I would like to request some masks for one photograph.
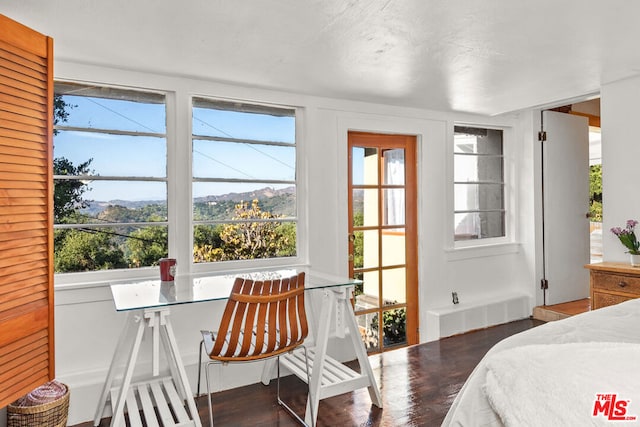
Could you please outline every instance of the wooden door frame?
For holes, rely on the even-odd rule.
[[[407,345],[418,344],[420,339],[419,335],[418,272],[418,256],[417,167],[417,135],[406,135],[362,132],[356,131],[348,131],[348,188],[349,236],[353,235],[354,230],[352,218],[353,214],[352,151],[353,146],[376,147],[385,149],[400,148],[405,149],[405,236],[409,236],[405,239],[406,257],[405,261],[406,281],[406,333]],[[353,257],[349,258],[349,272],[353,276],[354,268]],[[352,239],[349,239],[349,254],[353,254],[354,247]],[[378,227],[382,227],[382,221],[378,220]],[[384,345],[380,342],[380,352]],[[378,251],[382,250],[381,244]],[[379,307],[380,311],[384,307]]]

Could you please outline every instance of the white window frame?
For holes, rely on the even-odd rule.
[[[448,224],[446,228],[445,245],[445,250],[448,260],[453,260],[477,257],[499,255],[518,252],[519,246],[515,241],[515,216],[516,208],[514,188],[514,157],[515,153],[514,144],[514,131],[511,126],[490,124],[479,122],[457,122],[450,122],[447,134],[447,161],[448,169],[446,214]],[[504,217],[505,235],[498,237],[455,241],[455,232],[454,167],[454,130],[457,126],[499,130],[503,130],[503,177],[504,187],[503,200],[505,212]]]
[[[168,242],[169,256],[178,259],[178,274],[202,274],[210,272],[222,272],[247,271],[253,269],[306,266],[308,262],[308,195],[306,189],[307,175],[304,134],[305,109],[285,102],[268,102],[238,97],[221,97],[211,93],[189,92],[180,87],[175,90],[163,87],[128,86],[107,81],[92,81],[81,79],[55,79],[61,82],[101,86],[134,91],[154,92],[165,95],[166,109],[167,177]],[[292,257],[218,262],[193,264],[193,241],[192,170],[191,158],[192,142],[192,120],[191,116],[193,97],[217,99],[254,104],[260,104],[295,110],[296,176],[296,207],[297,211],[296,256]],[[115,281],[157,278],[159,273],[158,267],[142,267],[138,268],[61,273],[55,273],[55,285],[57,289],[67,289],[100,287],[107,283]]]
[[[156,274],[158,267],[147,266],[143,267],[75,272],[54,273],[55,286],[75,285],[82,284],[86,287],[90,287],[97,283],[107,281],[146,278]],[[94,82],[83,80],[55,79],[55,82],[100,87],[133,92],[141,92],[154,93],[165,97],[165,135],[167,157],[175,140],[173,136],[175,132],[173,123],[170,119],[174,114],[175,106],[171,92],[162,90],[140,87],[132,87],[119,84]],[[169,256],[171,256],[172,238],[172,221],[171,214],[172,208],[170,183],[172,179],[168,157],[167,162],[167,169],[165,178],[118,177],[106,177],[86,176],[88,180],[97,180],[107,181],[116,179],[120,180],[165,182],[167,189],[167,221],[155,222],[133,223],[142,226],[164,226],[168,228],[168,238]],[[63,130],[82,130],[61,124],[55,127]],[[108,131],[115,134],[132,134],[136,132],[118,131]],[[53,228],[71,228],[63,226]]]
[[[296,255],[291,257],[261,258],[242,260],[207,262],[197,263],[193,262],[194,228],[196,224],[193,218],[193,196],[192,191],[194,182],[218,181],[225,182],[238,182],[238,179],[202,179],[194,180],[191,166],[189,172],[189,195],[190,199],[189,224],[189,243],[190,250],[187,255],[193,273],[197,274],[211,272],[244,271],[265,268],[271,268],[295,266],[303,266],[307,257],[307,245],[302,243],[307,241],[306,220],[306,194],[303,194],[304,170],[301,159],[305,158],[303,153],[302,134],[303,110],[299,107],[291,105],[270,103],[236,98],[230,98],[199,94],[192,94],[189,98],[189,117],[192,118],[192,109],[196,98],[207,100],[225,102],[233,102],[293,111],[295,122],[295,148],[296,156],[295,163],[296,167],[295,176],[296,198],[296,216],[286,221],[296,223]],[[189,162],[192,167],[193,138],[192,120],[189,121]],[[239,222],[232,220],[226,220],[224,224]]]

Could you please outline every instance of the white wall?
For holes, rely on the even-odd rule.
[[[640,163],[640,137],[638,133],[638,121],[640,117],[640,76],[603,85],[601,92],[601,127],[602,149],[603,193],[603,260],[629,262],[626,250],[616,237],[608,231],[613,227],[623,227],[628,219],[640,220],[640,200],[636,177]]]
[[[299,151],[302,158],[303,180],[298,196],[303,198],[309,225],[303,232],[309,243],[306,260],[316,270],[342,274],[347,274],[347,130],[413,134],[418,136],[419,222],[419,292],[421,341],[438,339],[443,331],[461,331],[529,316],[535,297],[535,199],[530,190],[521,197],[519,193],[533,188],[535,179],[532,142],[529,133],[532,120],[530,116],[480,117],[320,98],[216,83],[60,62],[55,64],[56,78],[172,91],[176,106],[175,115],[168,119],[178,121],[176,143],[170,154],[188,157],[187,143],[190,132],[187,125],[189,114],[188,96],[192,94],[216,96],[298,106],[304,108]],[[515,203],[511,207],[511,219],[515,221],[517,242],[501,246],[457,251],[447,247],[451,213],[447,203],[452,187],[449,178],[452,164],[447,146],[452,139],[453,121],[509,127],[509,166]],[[108,287],[103,283],[59,284],[56,291],[56,376],[71,387],[70,425],[93,419],[97,398],[126,315],[114,311]],[[172,308],[173,325],[192,386],[195,389],[196,365],[200,329],[213,327],[219,319],[221,305],[217,302]],[[216,391],[259,381],[260,367],[256,364],[239,368],[220,368],[214,387]],[[483,310],[482,316],[473,315],[459,325],[455,319],[435,330],[429,330],[430,314],[452,310],[463,313],[471,307]],[[521,295],[525,304],[514,310],[507,305],[498,309],[495,301],[509,300],[515,294]],[[148,370],[149,353],[146,348],[141,357],[140,374]],[[451,291],[458,292],[461,303],[454,307],[451,301]],[[181,241],[175,251],[188,251],[188,245]]]

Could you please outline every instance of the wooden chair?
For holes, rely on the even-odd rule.
[[[280,397],[280,355],[302,346],[305,354],[307,381],[309,385],[309,362],[303,342],[309,333],[304,304],[304,287],[305,273],[300,273],[296,276],[275,280],[257,281],[240,278],[236,278],[231,294],[226,305],[220,325],[217,332],[201,331],[203,337],[200,346],[198,381],[198,396],[200,392],[200,383],[202,367],[202,353],[204,348],[209,358],[205,367],[210,423],[213,427],[213,416],[210,385],[210,376],[209,369],[212,364],[256,361],[273,357],[277,357],[277,402],[301,424],[307,425]]]

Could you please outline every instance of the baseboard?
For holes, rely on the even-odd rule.
[[[463,303],[453,304],[443,307],[438,307],[427,310],[427,342],[462,333],[529,317],[530,313],[530,299],[528,295],[517,293],[503,295],[499,298],[468,300]]]

